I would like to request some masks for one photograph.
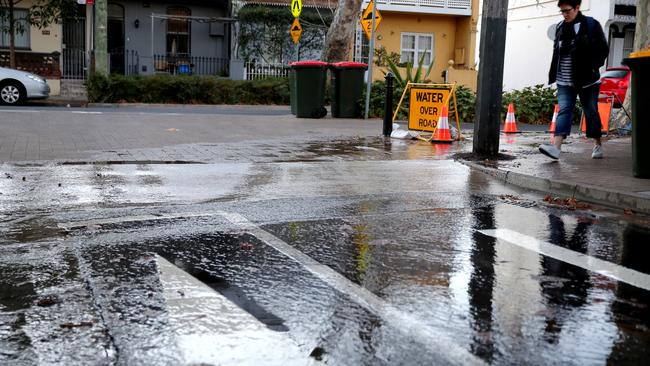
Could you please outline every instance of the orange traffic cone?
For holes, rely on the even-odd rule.
[[[503,133],[518,133],[518,131],[516,125],[515,117],[514,112],[514,107],[513,103],[509,103],[507,115],[505,121]]]
[[[551,133],[555,132],[556,127],[557,117],[559,113],[559,105],[557,104],[556,103],[549,130],[547,132]]]
[[[434,134],[432,138],[432,142],[449,143],[453,141],[451,137],[450,129],[448,121],[448,111],[446,106],[442,107],[441,117],[439,118],[437,126]]]

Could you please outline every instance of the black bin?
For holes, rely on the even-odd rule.
[[[650,145],[647,140],[650,140],[650,103],[647,102],[650,100],[650,49],[630,54],[630,58],[623,59],[623,64],[629,66],[632,73],[631,77],[632,117],[632,142],[633,176],[641,178],[650,178]]]
[[[291,100],[292,114],[295,110],[296,117],[303,118],[322,118],[328,113],[324,106],[325,102],[325,94],[326,76],[328,63],[320,61],[312,61],[295,62],[290,64],[293,80],[290,80],[290,87],[294,87],[290,94]]]
[[[331,98],[332,102],[331,109],[332,117],[341,118],[348,118],[359,117],[361,112],[358,106],[358,102],[362,95],[364,83],[364,76],[367,69],[367,64],[355,62],[338,62],[330,65],[331,75]]]

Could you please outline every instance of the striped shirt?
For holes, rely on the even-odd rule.
[[[560,57],[559,66],[557,74],[557,85],[568,86],[573,86],[572,65],[572,59],[570,55]]]
[[[572,59],[570,55],[563,55],[565,56],[560,56],[556,79],[557,85],[568,86],[573,86],[572,63]],[[580,24],[579,22],[574,25],[574,29],[576,36],[580,29]],[[558,46],[561,47],[563,42],[560,39]],[[558,27],[562,27],[562,22],[558,23]]]

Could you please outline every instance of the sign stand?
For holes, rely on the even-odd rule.
[[[395,121],[405,98],[409,92],[409,130],[432,132],[430,137],[424,137],[420,133],[415,137],[424,141],[430,142],[433,138],[441,112],[441,107],[449,105],[452,98],[453,100],[454,114],[458,132],[456,140],[461,141],[456,93],[456,83],[450,84],[440,84],[418,83],[407,82],[406,86],[395,111],[392,118],[392,122]],[[415,100],[411,97],[415,95]]]

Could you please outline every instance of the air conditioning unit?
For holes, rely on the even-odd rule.
[[[224,36],[225,34],[225,24],[221,22],[213,22],[209,23],[209,35],[212,36]]]

